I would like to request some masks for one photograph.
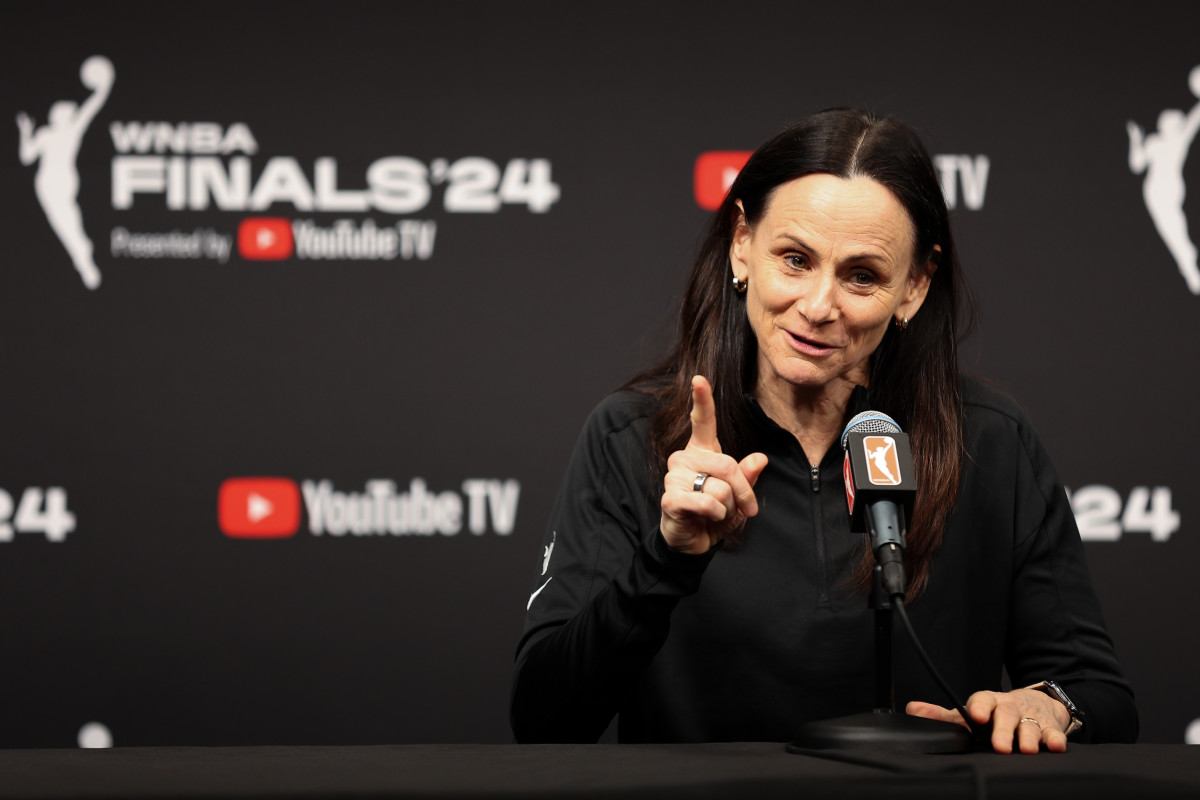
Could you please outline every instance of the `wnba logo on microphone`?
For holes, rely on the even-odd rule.
[[[902,478],[895,440],[892,436],[876,436],[864,436],[863,446],[867,461],[868,471],[868,479],[872,485],[889,486],[897,486],[902,482]]]

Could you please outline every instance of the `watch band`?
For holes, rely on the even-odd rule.
[[[1069,736],[1082,728],[1084,723],[1084,716],[1059,684],[1054,681],[1046,680],[1024,687],[1026,689],[1040,691],[1061,702],[1067,708],[1071,721],[1064,733]]]

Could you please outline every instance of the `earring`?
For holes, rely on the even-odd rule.
[[[736,292],[740,294],[746,292],[748,287],[748,281],[744,278],[740,278],[735,276],[732,281],[733,286]]]
[[[895,319],[894,322],[895,328],[900,331],[906,330],[909,324],[909,319],[906,315],[905,317]]]

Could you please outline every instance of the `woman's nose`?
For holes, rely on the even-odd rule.
[[[801,314],[813,325],[818,325],[834,319],[836,315],[836,282],[833,275],[821,274],[808,283],[802,296],[798,298],[797,307]]]

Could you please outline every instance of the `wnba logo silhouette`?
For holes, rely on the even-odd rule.
[[[868,479],[871,484],[885,486],[895,486],[901,483],[901,473],[895,440],[889,436],[866,436],[863,440],[863,447],[867,458],[868,472]]]
[[[23,165],[38,164],[34,182],[35,193],[52,228],[62,243],[86,287],[94,290],[100,285],[101,275],[93,260],[93,246],[84,229],[78,198],[80,181],[76,161],[84,134],[108,97],[115,78],[114,68],[110,60],[102,56],[91,56],[82,63],[80,79],[85,88],[92,90],[92,95],[80,105],[70,100],[58,101],[50,107],[47,124],[35,130],[33,120],[23,111],[16,116],[20,134],[19,157]]]
[[[1200,101],[1186,113],[1180,109],[1165,109],[1159,114],[1156,132],[1146,133],[1133,121],[1126,122],[1130,141],[1129,165],[1134,174],[1146,173],[1143,185],[1143,197],[1148,211],[1159,234],[1175,261],[1192,294],[1200,294],[1200,272],[1196,247],[1189,236],[1188,223],[1183,207],[1186,190],[1183,171],[1190,147],[1200,125]],[[1200,64],[1189,73],[1188,85],[1193,95],[1200,99]]]

